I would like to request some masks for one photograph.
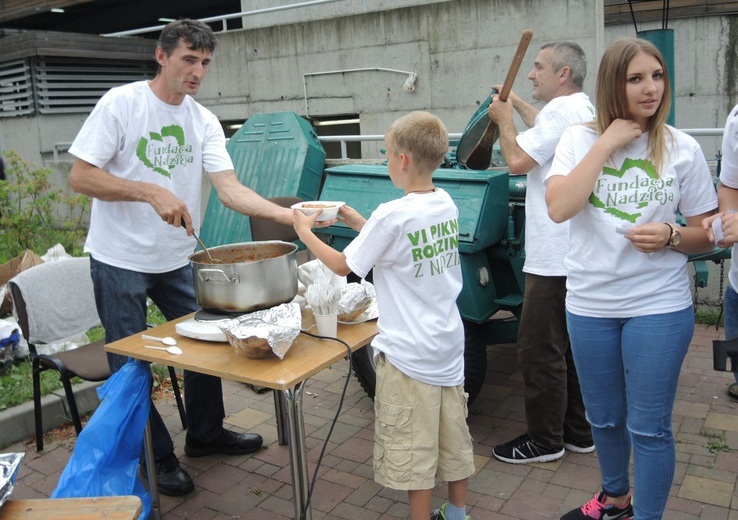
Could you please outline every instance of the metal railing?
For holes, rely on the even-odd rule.
[[[381,134],[369,134],[365,135],[347,135],[325,136],[317,136],[321,142],[336,142],[340,143],[341,155],[341,159],[348,159],[347,150],[347,142],[379,141],[383,141],[385,136]],[[724,132],[724,128],[696,128],[692,129],[680,129],[689,135],[696,137],[717,136],[722,136]],[[53,145],[53,154],[54,160],[58,160],[60,153],[68,150],[71,146],[72,142],[63,141],[65,142],[58,142]],[[449,133],[449,139],[452,141],[460,139],[463,133]]]
[[[287,5],[259,9],[251,11],[247,11],[225,15],[221,15],[199,19],[199,21],[206,23],[215,22],[223,22],[222,32],[228,31],[227,20],[242,18],[249,16],[287,10],[331,3],[344,0],[312,0],[299,3]],[[105,34],[101,35],[110,37],[121,36],[130,36],[161,31],[165,26],[165,24],[142,28]]]
[[[341,159],[348,159],[347,152],[347,142],[377,141],[384,141],[384,135],[338,135],[334,136],[317,136],[321,142],[339,142],[341,147]],[[694,137],[722,136],[724,132],[724,128],[694,128],[692,129],[680,129],[684,132]],[[460,139],[463,133],[449,133],[449,138],[451,141]]]

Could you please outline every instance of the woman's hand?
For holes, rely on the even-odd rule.
[[[620,119],[615,119],[601,136],[600,140],[607,145],[611,154],[634,140],[642,136],[642,131],[639,124],[632,120]]]
[[[671,235],[671,228],[666,224],[662,222],[654,222],[643,224],[629,229],[625,235],[626,239],[630,240],[634,247],[639,251],[645,253],[650,253],[658,251],[667,246]]]

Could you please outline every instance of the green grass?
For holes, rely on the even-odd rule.
[[[712,453],[715,454],[719,452],[724,452],[728,453],[734,451],[725,440],[723,433],[717,433],[711,432],[705,429],[700,429],[700,435],[706,437],[708,440],[706,448]]]
[[[714,308],[702,309],[698,308],[695,314],[695,322],[699,324],[714,325],[720,320],[719,325],[722,326],[724,325],[724,312],[722,316],[720,311],[712,309]]]
[[[30,359],[16,360],[9,374],[0,376],[0,411],[33,400],[32,367]],[[46,370],[41,373],[41,389],[43,397],[63,387],[58,372],[54,370]],[[166,321],[160,310],[153,304],[147,308],[147,323],[157,325]],[[154,365],[155,387],[162,380],[168,378],[167,368]],[[104,338],[104,331],[102,327],[96,327],[86,333],[91,342]],[[79,378],[73,378],[71,383],[80,384],[83,380]]]
[[[16,362],[11,369],[9,374],[0,376],[0,411],[33,400],[32,369],[31,360],[24,360],[26,361]],[[42,395],[47,395],[58,389],[63,388],[57,371],[49,370],[41,372],[41,387]],[[77,383],[83,381],[78,378],[74,378],[72,382]]]

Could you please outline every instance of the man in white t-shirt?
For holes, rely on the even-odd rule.
[[[496,458],[509,463],[527,463],[552,461],[564,456],[565,449],[586,454],[595,449],[587,420],[568,338],[565,312],[566,278],[564,258],[568,245],[568,224],[556,224],[548,218],[543,181],[551,165],[556,147],[563,132],[568,126],[592,121],[595,111],[582,87],[586,72],[586,58],[580,46],[569,41],[543,45],[527,78],[533,82],[533,98],[546,104],[540,111],[511,91],[508,102],[503,102],[495,95],[487,113],[499,128],[501,151],[512,175],[527,175],[525,241],[525,289],[518,338],[518,356],[525,383],[525,402],[527,432],[506,443],[496,446],[493,451]],[[529,129],[518,135],[513,119],[513,110],[517,111]]]
[[[722,144],[722,158],[718,189],[718,214],[706,219],[703,225],[711,238],[718,246],[726,248],[732,246],[732,259],[728,279],[729,283],[725,293],[725,316],[724,320],[725,338],[729,340],[738,337],[738,259],[738,213],[738,104],[731,111],[726,121]],[[728,386],[728,395],[738,400],[738,373],[734,373],[736,382]],[[717,218],[721,218],[722,241],[713,234],[712,224]]]
[[[182,19],[168,24],[162,31],[155,53],[160,70],[154,79],[116,87],[104,95],[86,121],[69,151],[77,157],[69,176],[73,190],[93,197],[90,227],[84,250],[90,254],[97,308],[109,342],[146,330],[146,301],[149,296],[169,321],[199,309],[195,300],[191,266],[188,258],[196,246],[193,234],[199,227],[202,177],[206,172],[222,203],[235,211],[291,225],[293,211],[274,205],[240,183],[225,147],[225,136],[217,117],[190,97],[196,94],[207,72],[217,41],[211,29],[200,21]],[[245,455],[261,448],[263,440],[260,435],[239,433],[223,428],[224,411],[221,382],[217,377],[185,371],[185,398],[188,420],[185,453],[192,458],[216,453]],[[172,439],[153,404],[151,418],[158,487],[162,495],[179,496],[193,491],[194,483],[175,457]],[[123,356],[108,355],[113,372],[127,362]]]

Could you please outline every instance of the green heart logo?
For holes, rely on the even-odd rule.
[[[191,155],[188,161],[184,154],[191,153],[191,146],[185,146],[184,131],[179,125],[170,125],[162,128],[160,133],[154,132],[149,132],[149,139],[142,137],[137,144],[136,155],[142,162],[145,166],[162,175],[168,178],[171,177],[170,171],[179,164],[192,161]],[[172,137],[176,143],[164,143]]]
[[[637,219],[642,214],[638,210],[648,205],[652,199],[647,197],[646,199],[634,202],[636,212],[630,213],[612,205],[608,205],[593,192],[589,198],[589,202],[593,207],[601,209],[605,212],[630,223],[635,223]],[[659,176],[651,162],[645,159],[636,159],[626,158],[620,168],[616,169],[608,167],[603,167],[602,174],[620,178],[631,168],[637,168],[646,173],[648,179],[658,180]],[[639,182],[636,179],[635,183]]]

